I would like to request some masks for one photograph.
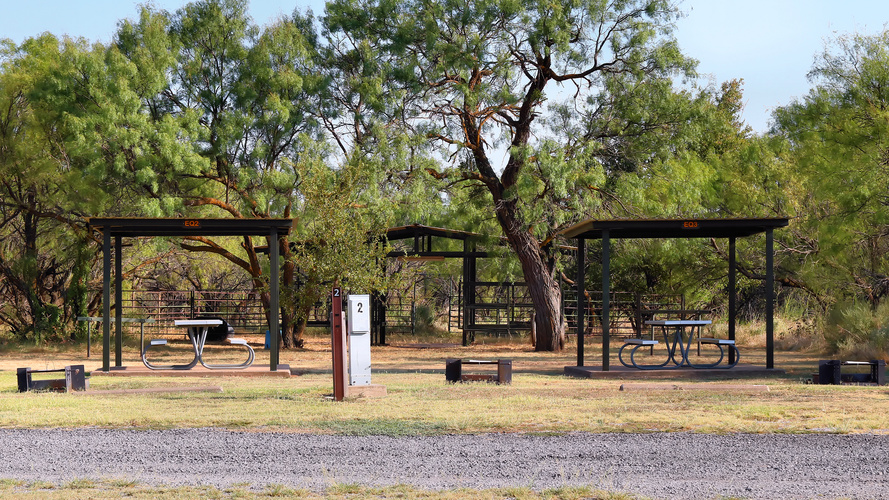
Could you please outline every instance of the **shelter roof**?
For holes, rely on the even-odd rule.
[[[421,236],[434,236],[452,239],[465,240],[471,238],[480,237],[483,235],[466,231],[441,228],[416,224],[405,226],[388,228],[386,232],[387,239],[391,241],[406,239]]]
[[[108,231],[114,236],[136,237],[143,236],[264,236],[269,234],[273,228],[278,234],[288,234],[293,224],[293,219],[257,218],[247,218],[243,219],[229,218],[99,218],[93,217],[87,220],[90,227],[103,232]]]
[[[604,230],[608,230],[610,238],[715,238],[744,237],[774,229],[787,226],[790,219],[784,217],[778,218],[733,218],[711,219],[635,219],[587,220],[560,231],[555,235],[568,239],[601,239]]]

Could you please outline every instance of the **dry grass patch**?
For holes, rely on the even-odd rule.
[[[386,386],[389,395],[382,398],[352,398],[340,403],[331,401],[330,353],[326,337],[311,338],[304,350],[281,352],[282,361],[304,374],[287,379],[234,377],[179,378],[175,377],[91,377],[91,389],[101,390],[206,385],[223,387],[223,393],[171,393],[106,395],[84,398],[55,393],[16,393],[15,366],[60,367],[66,364],[85,364],[88,370],[98,368],[100,360],[84,359],[81,352],[7,353],[0,363],[0,427],[65,427],[154,428],[211,427],[271,431],[374,435],[423,435],[447,433],[519,432],[533,433],[694,431],[712,433],[889,432],[889,390],[885,387],[807,385],[800,382],[816,369],[818,356],[799,352],[776,353],[776,365],[790,372],[785,378],[743,379],[739,383],[769,385],[770,392],[694,390],[695,385],[706,389],[710,381],[679,380],[686,391],[619,391],[622,380],[571,379],[563,375],[563,367],[577,362],[572,348],[562,353],[537,353],[523,344],[509,343],[429,349],[401,346],[373,347],[374,383]],[[484,383],[448,384],[444,377],[445,358],[513,359],[513,382],[510,386]],[[751,357],[765,356],[757,347],[745,347]],[[135,354],[125,352],[125,364],[136,365]]]
[[[57,486],[40,482],[31,483],[17,482],[0,483],[0,499],[22,499],[75,500],[101,498],[121,498],[171,500],[199,498],[226,499],[241,499],[298,498],[310,500],[381,499],[403,498],[433,500],[606,500],[641,499],[641,497],[584,487],[567,487],[536,492],[527,488],[505,488],[481,490],[458,489],[442,491],[431,491],[403,485],[380,487],[370,487],[345,484],[332,486],[322,492],[317,492],[280,485],[269,485],[262,489],[252,488],[248,485],[219,489],[212,487],[161,487],[135,484],[121,484],[110,481],[94,481],[84,482],[75,480],[68,484]]]

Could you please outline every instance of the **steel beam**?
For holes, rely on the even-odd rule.
[[[766,369],[774,369],[774,265],[774,257],[773,230],[769,228],[766,232],[766,260],[765,264],[766,268],[766,347]]]
[[[115,237],[115,248],[114,252],[115,266],[115,367],[122,367],[122,346],[123,342],[122,323],[122,319],[123,315],[122,310],[123,305],[122,280],[123,275],[122,268],[122,239],[119,235]]]

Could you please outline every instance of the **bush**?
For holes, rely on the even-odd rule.
[[[414,324],[416,332],[420,334],[428,334],[435,331],[434,325],[436,317],[435,316],[435,312],[432,307],[424,303],[417,303],[414,309]]]
[[[876,359],[889,359],[889,302],[883,302],[874,309],[864,302],[836,304],[826,318],[822,329],[824,342],[829,353],[838,355],[845,359],[871,360]]]

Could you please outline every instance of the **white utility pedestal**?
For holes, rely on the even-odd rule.
[[[348,295],[348,307],[347,311],[350,386],[365,386],[371,384],[371,362],[370,351],[371,341],[370,296],[366,294]]]

